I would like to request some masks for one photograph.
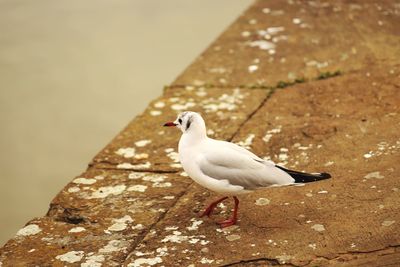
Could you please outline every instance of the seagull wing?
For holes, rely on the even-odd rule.
[[[202,155],[199,161],[200,170],[204,175],[217,180],[226,180],[232,185],[242,186],[244,189],[251,190],[263,187],[280,184],[289,184],[294,182],[293,178],[270,162],[267,162],[261,159],[249,151],[234,144],[225,142],[218,142],[211,145],[205,150],[202,151]]]

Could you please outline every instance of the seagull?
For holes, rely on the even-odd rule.
[[[210,216],[217,205],[232,195],[234,202],[234,209],[230,218],[217,223],[223,228],[236,224],[238,216],[239,198],[238,200],[237,195],[251,192],[257,189],[268,187],[300,184],[317,181],[330,178],[332,176],[327,173],[307,173],[290,170],[276,164],[271,161],[264,160],[243,147],[230,142],[212,139],[207,136],[205,121],[199,113],[190,111],[186,111],[179,114],[175,121],[165,123],[164,126],[169,127],[178,127],[182,132],[178,147],[179,159],[184,170],[195,182],[204,187],[219,194],[224,196],[210,204],[199,217]]]

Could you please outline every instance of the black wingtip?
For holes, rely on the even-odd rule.
[[[322,180],[331,178],[331,176],[330,174],[325,172],[321,173],[308,173],[300,172],[292,170],[287,169],[277,165],[274,165],[289,174],[291,177],[295,179],[295,183],[305,183],[314,182]]]
[[[332,177],[329,173],[327,173],[323,172],[325,173],[320,173],[320,177],[323,179],[328,179]]]

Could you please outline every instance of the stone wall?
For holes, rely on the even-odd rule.
[[[257,1],[241,16],[169,86],[165,88],[163,95],[149,104],[148,108],[131,122],[92,161],[86,171],[72,180],[54,199],[46,216],[33,219],[0,249],[0,266],[247,266],[395,266],[400,264],[400,180],[399,154],[400,150],[400,4],[394,1],[289,1]],[[213,218],[198,219],[199,211],[216,196],[193,183],[182,170],[177,157],[178,131],[161,127],[164,122],[175,118],[176,114],[185,110],[201,111],[206,120],[210,137],[236,142],[264,157],[291,168],[308,171],[325,171],[331,173],[334,178],[300,187],[286,187],[260,190],[242,197],[240,219],[237,226],[221,229],[214,222],[221,217],[226,217],[230,209],[222,204]]]

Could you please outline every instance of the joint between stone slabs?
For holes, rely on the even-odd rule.
[[[239,126],[238,128],[232,135],[228,140],[228,141],[232,141],[234,138],[245,124],[261,109],[268,100],[274,93],[277,90],[275,89],[271,89],[263,100],[257,108],[250,114],[249,115]]]
[[[201,85],[186,84],[164,85],[164,92],[168,90],[179,89],[183,89],[187,87],[199,88],[214,89],[237,89],[235,88],[244,89],[263,89],[268,90],[281,89],[292,86],[297,84],[315,81],[327,79],[339,76],[345,74],[341,70],[337,70],[330,72],[332,71],[321,72],[316,76],[312,78],[307,79],[303,77],[296,79],[293,81],[280,81],[273,86],[261,85],[254,84],[244,85],[243,84],[235,85],[227,84],[229,85],[220,85],[210,84],[206,83]]]
[[[167,211],[160,215],[158,219],[150,226],[149,226],[148,230],[143,233],[140,237],[140,238],[128,253],[124,261],[126,261],[130,259],[132,253],[142,242],[156,226],[159,223],[164,219],[167,215],[177,204],[183,196],[187,194],[190,190],[194,183],[192,180],[188,186],[188,190],[184,191],[177,196],[175,202],[169,207]]]
[[[263,257],[262,258],[258,258],[246,260],[243,260],[226,264],[222,265],[219,266],[221,267],[225,267],[238,266],[242,266],[243,264],[252,263],[256,263],[260,261],[266,261],[272,265],[275,266],[283,265],[286,266],[298,267],[300,265],[295,265],[291,263],[280,263],[279,260],[273,258],[269,258]],[[309,264],[309,261],[308,263],[305,264]]]

